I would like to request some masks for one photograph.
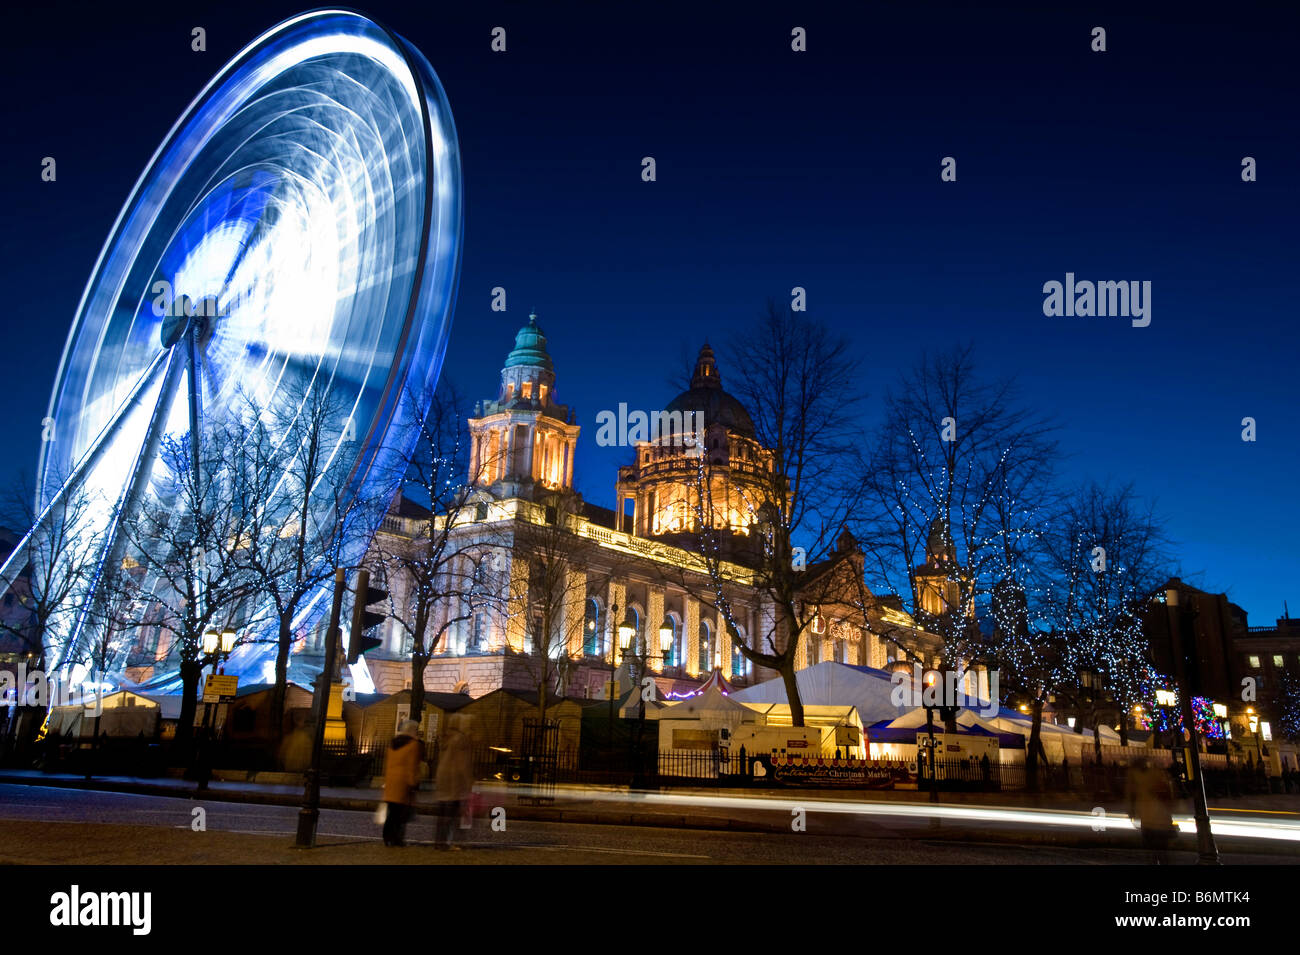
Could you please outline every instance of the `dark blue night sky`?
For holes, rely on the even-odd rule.
[[[721,350],[723,382],[740,371],[726,365],[726,342],[757,320],[767,300],[805,286],[811,314],[854,336],[870,396],[863,427],[871,426],[885,388],[927,348],[972,341],[988,375],[1017,374],[1026,401],[1061,420],[1065,480],[1129,480],[1165,514],[1188,580],[1240,602],[1256,625],[1270,623],[1288,599],[1300,610],[1296,390],[1297,215],[1300,193],[1296,16],[1265,5],[1170,6],[1169,19],[1084,5],[1071,11],[965,4],[372,4],[363,9],[418,45],[441,76],[459,127],[467,196],[465,261],[447,371],[471,398],[495,396],[499,367],[530,307],[536,307],[556,364],[558,397],[580,413],[579,490],[609,506],[622,451],[595,447],[595,415],[604,408],[661,408],[678,389],[683,361],[707,338]],[[159,141],[209,77],[258,33],[302,6],[262,2],[159,7],[42,5],[10,17],[4,42],[3,315],[9,384],[1,409],[9,480],[33,471],[50,387],[74,308],[114,218]],[[1081,279],[1148,279],[1153,285],[1151,326],[1135,329],[1126,318],[1044,317],[1042,284],[1073,272]],[[808,53],[790,52],[791,27],[808,29]],[[508,53],[490,52],[491,27],[507,28]],[[57,157],[58,182],[40,182],[41,157]],[[941,157],[957,158],[958,182],[940,182]],[[1241,182],[1241,157],[1257,158],[1259,182]],[[191,27],[208,30],[208,52],[190,52]],[[1108,29],[1108,52],[1089,50],[1092,27]],[[656,157],[658,182],[641,182],[640,158]],[[509,311],[489,310],[492,287],[507,288]],[[1258,442],[1240,440],[1244,416],[1258,420]]]

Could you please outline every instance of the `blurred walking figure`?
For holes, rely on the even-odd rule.
[[[1168,864],[1167,850],[1179,831],[1173,822],[1171,809],[1173,797],[1169,776],[1144,758],[1129,769],[1127,783],[1127,795],[1130,819],[1140,828],[1143,846],[1153,852],[1155,864]]]
[[[449,728],[440,745],[435,782],[436,818],[435,847],[441,849],[460,849],[451,845],[454,830],[472,793],[474,778],[471,740],[467,734],[468,724],[464,714],[455,714],[449,721]]]
[[[388,747],[383,798],[386,805],[383,833],[384,845],[397,847],[404,846],[406,825],[411,813],[414,794],[418,783],[421,748],[418,741],[419,724],[412,720],[405,720],[400,724],[397,735]]]

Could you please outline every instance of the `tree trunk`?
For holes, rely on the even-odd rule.
[[[421,722],[425,699],[424,674],[429,659],[422,653],[416,652],[412,654],[411,665],[412,680],[410,698],[410,719],[417,722]]]
[[[1032,705],[1032,716],[1031,731],[1027,746],[1025,765],[1026,773],[1026,792],[1037,792],[1039,788],[1038,783],[1038,773],[1039,755],[1042,748],[1041,739],[1041,731],[1043,704],[1041,700],[1035,699]]]
[[[1128,714],[1126,710],[1122,710],[1120,716],[1120,727],[1119,731],[1120,735],[1121,746],[1127,747],[1129,744],[1128,730],[1129,726]]]
[[[198,661],[182,661],[179,670],[182,681],[182,699],[175,740],[175,748],[188,761],[190,755],[189,751],[193,736],[193,728],[197,705],[197,694],[202,668]]]
[[[291,644],[290,615],[286,613],[280,616],[275,667],[275,682],[271,696],[270,717],[271,738],[277,749],[283,735],[287,686],[287,670]],[[333,639],[333,634],[327,634],[325,639]]]
[[[793,654],[788,654],[779,669],[782,676],[790,707],[792,726],[797,727],[804,727],[804,710],[798,688],[794,663]]]
[[[542,679],[539,683],[539,699],[538,704],[539,714],[543,727],[545,726],[546,712],[548,704],[547,681],[544,667],[543,672],[544,674]]]

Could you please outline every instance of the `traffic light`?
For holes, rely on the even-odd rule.
[[[365,632],[387,619],[387,613],[368,609],[374,604],[387,601],[388,597],[387,591],[369,586],[369,572],[362,568],[357,575],[354,586],[354,600],[347,659],[349,665],[355,664],[364,653],[381,645],[382,641],[378,638],[365,636]]]

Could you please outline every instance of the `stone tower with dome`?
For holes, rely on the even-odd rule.
[[[667,421],[697,422],[702,432],[691,442],[684,442],[670,429],[650,440],[636,443],[634,464],[619,469],[616,487],[616,509],[624,511],[631,502],[633,534],[691,548],[701,519],[725,531],[722,538],[727,558],[746,564],[753,547],[749,539],[763,501],[773,454],[759,443],[751,417],[741,403],[725,390],[712,348],[706,343],[699,352],[689,389],[676,396],[663,411]]]
[[[471,443],[470,480],[499,498],[532,498],[538,490],[572,489],[574,458],[579,430],[572,409],[555,401],[555,371],[535,312],[515,336],[515,346],[504,361],[497,399],[479,402],[469,423]]]

